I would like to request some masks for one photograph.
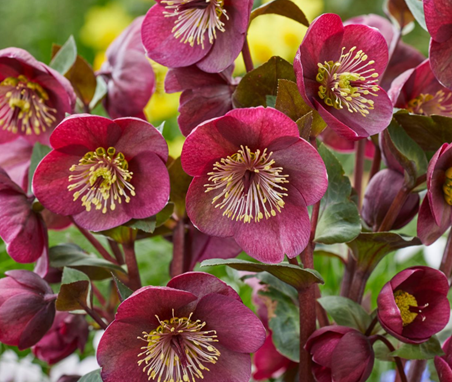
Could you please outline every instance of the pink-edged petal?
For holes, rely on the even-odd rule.
[[[193,316],[196,319],[205,321],[207,330],[215,330],[218,337],[219,344],[233,351],[241,353],[251,353],[257,351],[264,343],[266,336],[266,331],[261,321],[257,318],[253,312],[242,303],[230,297],[214,293],[204,297],[199,301]]]
[[[409,92],[404,88],[406,83],[411,77],[416,69],[412,68],[404,72],[394,79],[388,92],[388,95],[392,102],[394,106],[401,105],[406,106],[408,102],[412,99],[411,94],[406,94]]]
[[[209,183],[207,175],[201,177],[197,177],[193,179],[189,187],[186,198],[186,204],[187,214],[194,226],[204,233],[212,236],[227,237],[233,236],[234,232],[234,221],[233,221],[225,216],[223,216],[224,210],[215,207],[212,201],[215,196],[221,193],[221,190],[214,190],[207,193],[205,192],[206,188],[204,185]]]
[[[165,14],[166,11],[164,6],[156,4],[148,11],[143,22],[142,29],[142,40],[148,57],[162,65],[172,68],[177,67],[184,67],[189,66],[199,61],[208,54],[212,46],[206,38],[204,49],[199,45],[195,44],[193,47],[189,44],[184,44],[174,37],[172,30],[177,19],[174,17],[166,17]]]
[[[283,168],[282,173],[289,175],[288,179],[289,183],[297,189],[303,197],[307,205],[313,205],[322,198],[328,186],[328,178],[325,166],[323,160],[313,146],[303,139],[299,138],[294,143],[287,147],[278,148],[270,144],[269,151],[273,151],[272,159],[275,160],[275,166],[279,166]]]
[[[434,361],[435,367],[438,374],[439,381],[442,382],[452,382],[452,369],[450,365],[444,360],[441,358],[437,356],[435,356]]]
[[[432,39],[430,43],[429,55],[431,67],[433,72],[440,83],[447,88],[452,89],[452,38],[441,43],[437,42]]]
[[[200,69],[206,72],[213,73],[221,72],[231,65],[241,52],[246,35],[249,21],[250,14],[253,4],[253,0],[231,0],[225,3],[225,7],[228,17],[223,20],[225,32],[217,32],[217,36],[208,54],[196,64]]]
[[[189,67],[171,69],[167,72],[164,85],[166,93],[170,93],[181,92],[188,89],[193,89],[227,84],[224,78],[218,73],[206,73],[194,65]],[[231,71],[226,69],[223,73]],[[235,66],[231,65],[232,69]],[[228,73],[230,79],[231,75]]]
[[[121,135],[121,130],[119,126],[110,119],[103,117],[85,114],[80,114],[67,117],[64,121],[60,123],[51,136],[50,143],[53,149],[63,148],[67,146],[80,146],[88,148],[88,151],[93,151],[100,147],[108,148],[115,145]]]
[[[126,158],[131,158],[145,151],[149,151],[158,155],[165,163],[168,158],[168,147],[166,142],[161,133],[153,126],[149,123],[140,119],[134,118],[121,118],[114,121],[121,128],[122,132],[121,136],[118,141],[114,146],[117,152],[122,152]]]
[[[443,42],[449,40],[452,36],[452,2],[449,0],[424,0],[424,7],[425,17],[427,28],[433,39],[439,42]]]
[[[256,222],[244,223],[241,221],[234,223],[235,232],[234,237],[237,242],[247,254],[262,262],[269,263],[278,263],[283,260],[285,254],[291,258],[297,256],[306,246],[308,242],[310,233],[310,222],[308,213],[305,202],[298,190],[289,183],[287,192],[288,196],[284,198],[285,206],[281,209],[281,213],[276,212],[276,216]]]

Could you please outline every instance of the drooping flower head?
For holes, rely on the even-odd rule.
[[[142,28],[142,38],[148,57],[164,66],[172,68],[189,66],[195,64],[202,70],[212,73],[217,73],[222,71],[232,64],[242,49],[246,34],[253,0],[158,0],[156,5],[151,8],[145,17]]]
[[[233,109],[232,100],[232,95],[240,79],[231,77],[235,66],[232,65],[220,73],[205,73],[195,65],[185,68],[170,69],[167,74],[165,80],[165,89],[166,93],[182,92],[180,99],[178,123],[182,133],[186,136],[197,126],[203,122],[213,118],[222,116]]]
[[[52,325],[55,315],[55,304],[56,296],[50,287],[43,279],[33,272],[22,270],[13,270],[5,273],[7,277],[0,279],[0,342],[13,346],[17,346],[21,350],[28,348],[36,344],[46,333]]]
[[[295,58],[294,65],[299,91],[307,103],[312,107],[317,110],[328,126],[344,137],[350,139],[355,140],[378,133],[387,127],[392,117],[392,105],[386,93],[378,84],[379,77],[385,70],[388,60],[388,46],[383,36],[376,29],[363,25],[357,24],[343,25],[339,16],[332,14],[325,14],[320,16],[312,23],[307,32]]]
[[[317,151],[307,142],[299,137],[297,125],[288,117],[275,109],[259,107],[233,110],[224,116],[202,123],[190,134],[184,144],[181,159],[184,170],[194,178],[187,193],[187,213],[194,225],[201,231],[212,236],[233,237],[243,250],[260,261],[275,263],[282,261],[285,253],[290,257],[297,256],[307,245],[310,229],[309,218],[306,207],[321,199],[327,188],[327,178],[325,166]]]
[[[32,142],[48,143],[49,136],[57,124],[65,117],[65,113],[72,113],[76,98],[73,90],[68,80],[53,69],[35,59],[27,52],[18,48],[7,48],[0,51],[0,143],[8,142],[16,139],[21,136]]]
[[[430,337],[443,329],[449,321],[450,307],[447,297],[449,286],[446,276],[440,271],[424,266],[419,266],[406,269],[400,272],[382,288],[377,300],[378,308],[378,318],[383,328],[400,341],[408,343],[421,343],[427,341]]]
[[[33,187],[36,196],[43,206],[55,213],[65,216],[72,216],[77,223],[87,229],[96,231],[109,229],[122,224],[133,218],[139,219],[155,215],[167,204],[169,193],[169,177],[165,165],[168,153],[167,145],[163,137],[152,125],[142,120],[134,118],[124,118],[113,120],[97,116],[78,115],[68,118],[60,124],[51,136],[50,141],[53,151],[44,158],[36,169],[33,181]]]
[[[107,329],[100,342],[97,354],[98,363],[102,368],[102,379],[106,382],[115,382],[130,380],[138,382],[153,381],[168,382],[172,381],[209,382],[248,382],[251,375],[251,362],[249,353],[256,351],[263,344],[265,337],[265,329],[257,317],[241,302],[240,298],[234,290],[212,275],[197,272],[183,274],[172,279],[166,287],[145,287],[138,290],[119,306],[115,319]]]
[[[395,107],[399,108],[403,108],[414,114],[429,115],[435,114],[450,117],[452,116],[452,91],[442,86],[435,77],[431,69],[430,60],[427,59],[418,66],[403,73],[393,81],[391,88],[388,93]]]
[[[419,237],[424,245],[429,245],[435,242],[452,224],[452,144],[445,143],[441,147],[433,156],[429,164],[427,172],[427,193],[421,205],[418,218],[417,231]]]
[[[149,61],[146,57],[144,48],[141,41],[141,27],[144,16],[135,19],[108,48],[106,54],[107,60],[102,66],[100,70],[97,74],[102,76],[106,81],[108,88],[107,94],[104,103],[105,108],[111,118],[130,117],[135,117],[146,119],[143,110],[147,104],[155,90],[155,75],[152,67]]]
[[[440,356],[435,356],[434,362],[438,375],[440,382],[447,382],[452,381],[452,342],[450,337],[443,343],[442,349],[446,355],[439,357]]]
[[[26,192],[28,191],[29,179],[29,170],[33,146],[33,145],[24,138],[20,137],[12,142],[5,143],[0,145],[0,167],[3,168],[12,180],[14,182],[18,185]]]

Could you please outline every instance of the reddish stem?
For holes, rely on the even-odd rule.
[[[244,44],[242,50],[242,55],[244,60],[246,71],[249,72],[253,70],[255,68],[254,67],[249,46],[247,37],[245,39]]]
[[[125,264],[124,259],[124,257],[118,244],[116,241],[109,240],[108,242],[113,253],[118,263],[121,265]]]
[[[448,279],[451,275],[452,269],[452,230],[450,230],[447,241],[446,247],[445,247],[440,267],[440,269],[446,276]]]
[[[427,360],[421,359],[416,359],[418,360],[413,360],[411,361],[408,373],[408,380],[411,382],[421,382],[422,380],[422,376],[427,365]]]
[[[129,243],[124,243],[123,248],[125,255],[125,261],[127,266],[129,279],[129,287],[134,290],[141,288],[141,283],[138,265],[135,252],[134,245],[134,241]]]
[[[369,337],[369,339],[373,344],[376,340],[379,340],[385,344],[391,352],[394,352],[395,350],[394,346],[392,344],[388,339],[381,335],[376,335]],[[408,382],[405,374],[403,365],[401,359],[398,357],[394,357],[395,362],[397,367],[400,378],[402,382]]]
[[[99,302],[102,306],[105,306],[106,302],[106,300],[98,288],[91,282],[92,289],[94,293],[94,294]]]
[[[362,188],[364,169],[364,159],[365,153],[366,139],[362,139],[356,142],[355,170],[354,168],[354,187],[358,196],[358,209],[361,210],[362,200],[362,193],[363,189]]]
[[[372,166],[370,171],[369,180],[370,181],[374,175],[378,172],[379,172],[381,164],[381,151],[379,147],[377,146],[375,146],[375,151],[372,163]]]
[[[184,267],[185,243],[185,224],[184,219],[180,219],[177,224],[173,232],[173,258],[170,267],[170,273],[172,277],[174,277],[183,273]]]
[[[102,329],[106,330],[108,326],[103,320],[98,313],[94,310],[89,308],[88,306],[81,302],[79,302],[80,304],[83,308],[94,320]]]
[[[353,255],[350,249],[348,251],[348,255],[346,265],[344,272],[344,274],[341,285],[341,290],[340,295],[343,297],[348,297],[349,295],[352,282],[356,266],[356,260]]]
[[[392,227],[398,216],[403,206],[411,191],[410,189],[405,186],[403,186],[396,196],[380,226],[378,229],[378,232],[382,232],[389,231]]]

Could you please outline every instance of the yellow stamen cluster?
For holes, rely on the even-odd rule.
[[[93,152],[88,152],[80,159],[79,164],[71,166],[70,171],[77,173],[74,175],[70,175],[68,190],[75,191],[73,195],[74,202],[81,196],[82,204],[86,209],[89,212],[94,204],[96,210],[102,210],[103,214],[107,212],[109,206],[112,211],[116,209],[116,202],[121,204],[123,197],[126,203],[130,203],[130,195],[135,197],[135,188],[130,183],[133,173],[128,170],[128,163],[124,156],[121,152],[116,153],[115,147],[110,147],[106,150],[100,146]]]
[[[415,114],[430,115],[436,114],[439,115],[452,116],[452,95],[451,91],[446,94],[444,90],[439,90],[435,95],[429,94],[421,94],[415,98],[409,101],[406,109],[410,112]]]
[[[282,175],[283,167],[274,167],[275,162],[271,157],[273,153],[266,150],[253,152],[247,147],[241,146],[240,150],[236,153],[215,163],[213,167],[213,171],[208,173],[210,183],[205,185],[205,192],[217,191],[217,195],[211,200],[216,208],[224,209],[223,215],[233,220],[241,221],[245,223],[258,222],[264,218],[268,219],[281,211],[285,204],[282,197],[287,196],[287,189],[281,185],[289,182],[288,175]]]
[[[23,74],[16,77],[9,77],[0,82],[0,127],[15,134],[19,131],[28,135],[34,134],[38,135],[47,130],[56,120],[56,109],[49,107],[47,104],[49,97],[47,93],[40,84],[30,81]]]
[[[414,321],[418,314],[410,311],[410,307],[417,307],[418,305],[416,298],[412,295],[402,290],[397,290],[394,294],[395,303],[399,308],[403,324],[403,326],[406,326]]]
[[[380,91],[377,85],[378,72],[376,73],[374,68],[369,68],[376,62],[372,60],[367,62],[368,56],[361,50],[355,53],[356,47],[352,47],[348,53],[344,53],[345,48],[342,48],[340,59],[336,62],[330,61],[322,63],[318,63],[318,72],[315,80],[320,84],[318,92],[319,97],[324,101],[326,105],[339,109],[347,108],[350,113],[358,112],[364,117],[368,115],[370,110],[374,110],[374,101],[367,98],[370,96],[377,96],[376,92]]]
[[[221,354],[212,343],[218,342],[217,336],[214,330],[204,331],[206,323],[199,320],[192,320],[192,313],[187,317],[178,318],[174,316],[174,309],[173,316],[170,320],[165,320],[161,321],[157,315],[156,317],[160,324],[156,329],[149,333],[143,332],[143,337],[137,338],[146,342],[146,346],[142,347],[143,352],[137,355],[142,358],[137,362],[140,367],[144,365],[143,370],[148,376],[148,380],[157,380],[157,382],[196,382],[196,379],[204,379],[203,373],[210,370],[204,365],[207,363],[215,364]]]
[[[445,181],[443,185],[443,189],[444,197],[446,203],[452,206],[452,167],[448,169],[447,169],[445,173]]]

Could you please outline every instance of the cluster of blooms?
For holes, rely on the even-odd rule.
[[[439,270],[420,265],[401,270],[379,291],[376,311],[370,314],[360,306],[368,278],[386,252],[415,244],[431,245],[452,226],[452,135],[447,130],[452,122],[452,0],[423,0],[425,19],[431,38],[429,59],[400,40],[403,27],[377,15],[360,16],[343,22],[337,14],[322,14],[310,24],[287,75],[253,68],[246,37],[250,20],[269,11],[289,16],[277,0],[252,15],[253,0],[158,0],[146,15],[138,18],[108,47],[107,60],[96,74],[99,83],[107,84],[102,104],[109,118],[93,114],[92,105],[74,91],[74,82],[19,48],[0,49],[0,234],[13,261],[35,265],[34,271],[10,269],[0,281],[0,343],[31,350],[36,357],[52,366],[86,345],[90,330],[105,329],[96,354],[104,382],[141,381],[176,382],[247,382],[285,375],[286,380],[330,382],[360,382],[369,379],[375,363],[374,345],[378,340],[388,347],[402,381],[406,381],[402,359],[416,350],[408,373],[421,375],[425,366],[419,359],[433,357],[440,382],[452,382],[452,342],[448,339],[441,350],[419,355],[419,344],[438,341],[435,336],[445,328],[451,315],[448,294],[452,272],[452,235],[448,241]],[[185,140],[180,159],[169,158],[167,142],[159,129],[147,122],[143,109],[156,89],[155,76],[148,58],[169,68],[165,81],[166,93],[181,92],[178,123]],[[312,268],[315,243],[339,245],[347,242],[350,248],[342,286],[342,299],[330,310],[315,284],[323,280]],[[160,234],[173,242],[172,278],[166,286],[142,286],[133,243]],[[228,259],[234,268],[254,272],[267,271],[276,279],[278,289],[266,277],[251,282],[257,315],[244,304],[235,290],[213,275],[194,271],[197,263],[210,258]],[[55,261],[57,247],[49,249],[48,230],[66,228],[72,225],[86,237],[105,260],[66,252]],[[300,313],[299,350],[284,349],[285,325],[273,325],[280,304],[288,302]],[[345,153],[357,150],[353,197],[342,170],[324,145]],[[107,265],[115,274],[106,298],[96,286],[93,268]],[[404,228],[417,215],[417,239],[408,240],[388,231]],[[242,78],[234,77],[234,61],[242,51],[248,73]],[[352,308],[358,312],[348,327],[334,312]],[[374,159],[366,189],[362,187],[364,158]],[[332,233],[327,239],[315,239],[319,224]],[[281,93],[284,81],[292,91],[287,106]],[[251,101],[247,107],[237,107],[241,92]],[[107,236],[110,252],[91,232]],[[243,250],[254,262],[233,259]],[[58,381],[77,381],[80,375],[64,375]],[[314,123],[314,115],[327,127],[319,130]],[[409,8],[391,10],[394,19]],[[48,153],[36,159],[44,145]],[[276,93],[274,108],[268,105]]]

